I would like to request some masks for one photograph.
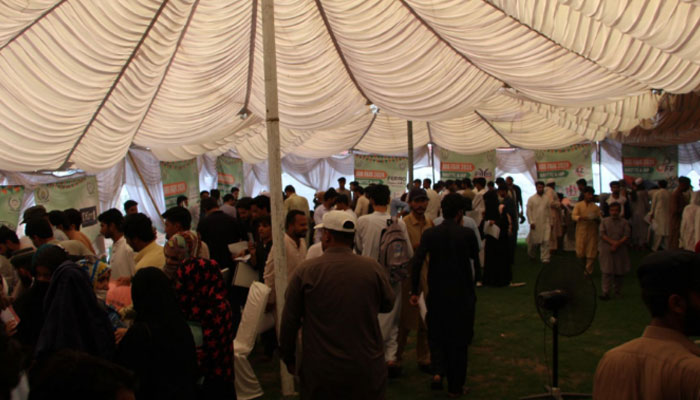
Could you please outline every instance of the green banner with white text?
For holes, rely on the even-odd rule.
[[[594,148],[592,144],[582,144],[554,150],[539,150],[535,152],[536,163],[538,180],[546,181],[550,179],[554,179],[558,192],[562,192],[566,197],[579,197],[579,192],[575,181],[584,178],[589,186],[593,186],[593,179],[592,162],[591,158]]]
[[[83,220],[81,230],[92,242],[99,236],[100,228],[97,218],[100,212],[99,205],[99,197],[97,179],[93,176],[88,176],[46,184],[38,185],[34,192],[36,205],[43,205],[47,211],[58,210],[63,211],[70,208],[74,208],[81,212]]]
[[[183,195],[188,197],[189,204],[196,204],[199,200],[199,177],[196,159],[173,162],[161,162],[160,167],[166,207],[168,209],[177,205],[177,197]]]
[[[677,186],[678,176],[678,146],[656,147],[642,147],[626,145],[622,144],[622,161],[624,180],[631,182],[640,177],[645,180],[655,182],[662,179],[668,181],[669,187],[673,187]]]
[[[387,185],[394,196],[405,192],[406,188],[407,178],[408,159],[405,157],[383,156],[375,155],[354,155],[354,170],[355,179],[362,187],[366,187],[371,183]]]
[[[14,231],[16,230],[19,222],[20,214],[20,210],[22,203],[25,190],[24,186],[16,185],[11,186],[0,186],[0,225],[4,225]]]
[[[437,154],[440,161],[440,180],[452,180],[468,178],[473,179],[479,177],[484,177],[487,181],[493,180],[495,176],[496,160],[496,150],[483,153],[470,155],[464,155],[445,149],[440,149]]]
[[[242,160],[225,156],[218,157],[216,162],[217,178],[217,188],[221,191],[222,197],[226,194],[230,192],[233,187],[238,187],[240,191],[239,197],[243,197],[244,190],[243,185],[244,180],[243,175],[243,165]]]

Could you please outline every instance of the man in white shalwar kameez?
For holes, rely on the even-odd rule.
[[[539,180],[536,184],[536,193],[528,199],[526,210],[527,218],[530,225],[530,231],[527,238],[528,254],[530,258],[535,259],[537,246],[540,246],[540,258],[543,263],[550,263],[550,249],[549,249],[551,229],[551,214],[550,210],[551,204],[551,200],[550,196],[545,195],[545,183]]]
[[[683,209],[680,236],[680,244],[682,249],[694,251],[697,243],[700,239],[700,231],[697,230],[696,221],[700,221],[698,217],[700,214],[700,191],[692,192],[690,203]]]
[[[659,189],[653,194],[650,214],[652,227],[654,232],[654,237],[652,247],[652,251],[657,251],[662,246],[665,250],[668,246],[668,242],[670,219],[670,203],[671,193],[666,189],[667,185],[667,181],[659,181]]]

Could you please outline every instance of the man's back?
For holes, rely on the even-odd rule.
[[[197,230],[200,234],[203,241],[207,243],[210,253],[210,258],[218,262],[221,268],[232,267],[235,265],[228,248],[228,244],[240,241],[241,237],[236,219],[228,215],[221,211],[215,211],[205,217],[199,224]]]
[[[374,212],[373,213],[359,218],[358,220],[355,240],[358,251],[361,255],[369,257],[378,261],[381,236],[381,232],[387,227],[387,220],[392,219],[388,212]],[[398,222],[407,239],[410,243],[404,222],[399,219]]]
[[[626,343],[607,352],[601,360],[596,371],[594,382],[594,399],[652,399],[656,400],[685,399],[700,399],[700,348],[679,332],[666,328],[648,325],[642,337]]]

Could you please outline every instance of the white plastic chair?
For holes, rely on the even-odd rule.
[[[271,291],[269,287],[259,282],[254,282],[251,286],[245,306],[243,311],[241,321],[234,342],[234,359],[235,387],[238,400],[247,400],[257,398],[263,395],[263,391],[256,376],[254,371],[247,358],[254,347],[258,331],[258,327],[263,317],[268,297]]]

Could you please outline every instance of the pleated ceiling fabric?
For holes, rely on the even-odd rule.
[[[393,155],[406,151],[406,119],[414,122],[414,146],[430,143],[466,154],[512,146],[530,149],[554,148],[626,134],[642,122],[655,118],[661,99],[700,89],[700,5],[694,0],[275,0],[275,16],[282,153],[320,159],[349,149]],[[202,155],[235,154],[250,164],[267,160],[261,10],[258,0],[5,0],[0,5],[0,171],[28,171],[78,168],[88,171],[103,171],[121,162],[130,148],[149,148],[159,160],[187,160]]]

